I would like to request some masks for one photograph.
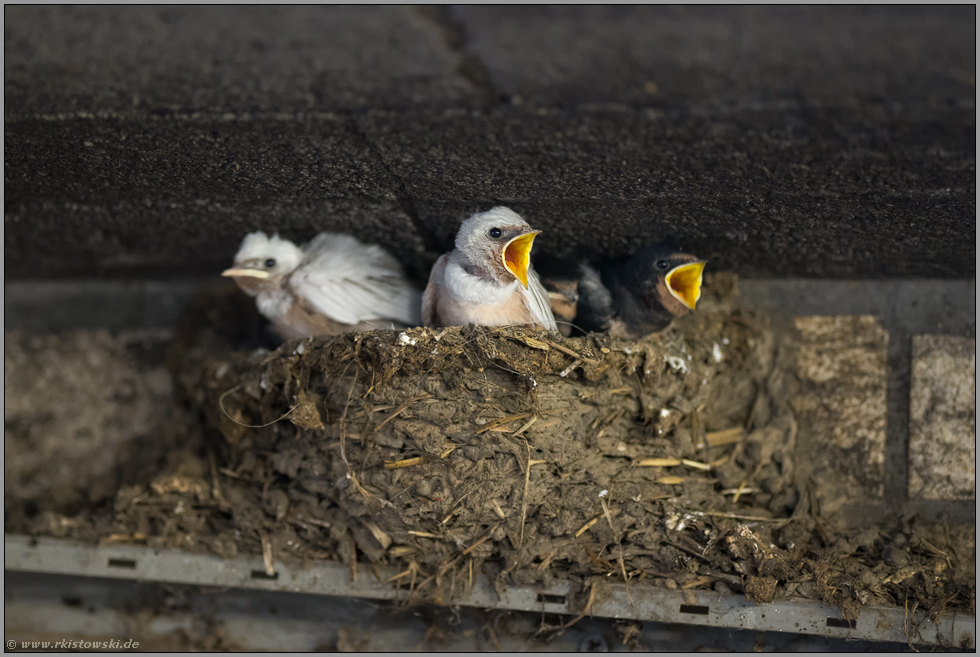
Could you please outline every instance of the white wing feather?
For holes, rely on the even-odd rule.
[[[374,320],[393,320],[413,327],[420,324],[421,294],[405,279],[398,261],[380,246],[364,244],[352,236],[332,233],[320,233],[306,247],[304,261],[291,276],[291,283],[295,291],[307,299],[321,312],[336,321],[351,325]]]
[[[547,292],[533,268],[528,267],[528,290],[518,287],[522,292],[532,315],[537,321],[549,330],[554,331],[558,330]]]

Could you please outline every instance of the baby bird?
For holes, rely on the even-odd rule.
[[[577,311],[574,323],[586,331],[608,331],[615,337],[635,339],[666,329],[673,319],[694,310],[701,295],[702,276],[706,261],[663,245],[643,247],[629,257],[604,261],[596,268],[588,264],[581,264],[578,288]]]
[[[405,278],[397,260],[378,245],[364,245],[352,236],[333,233],[320,233],[303,248],[276,235],[269,237],[263,232],[254,232],[245,237],[234,259],[234,267],[223,272],[223,276],[232,277],[241,289],[255,298],[259,311],[271,321],[276,331],[286,340],[321,335],[335,335],[350,330],[367,330],[413,326],[420,324],[420,293]]]
[[[439,258],[432,270],[422,301],[422,319],[425,326],[435,327],[465,325],[501,326],[534,323],[553,331],[557,329],[547,294],[530,262],[529,255],[535,237],[540,231],[534,230],[519,215],[508,208],[497,206],[486,212],[475,214],[462,223],[455,240],[455,249]]]

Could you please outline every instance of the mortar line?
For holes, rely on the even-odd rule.
[[[911,385],[911,332],[895,326],[890,317],[883,317],[883,322],[889,334],[887,357],[887,366],[885,456],[883,480],[884,510],[890,514],[904,510],[908,504],[908,468],[909,412]]]
[[[446,47],[459,56],[460,60],[455,72],[466,80],[484,96],[484,103],[490,107],[505,104],[502,94],[494,83],[490,70],[480,57],[468,48],[468,34],[463,24],[452,15],[452,7],[443,5],[417,5],[416,10],[421,17],[435,25],[442,33]]]
[[[426,253],[441,253],[442,250],[435,235],[423,222],[416,207],[414,197],[409,193],[405,182],[395,171],[385,157],[381,149],[370,137],[361,122],[364,112],[349,110],[346,113],[352,125],[354,133],[360,137],[369,151],[377,160],[393,182],[395,187],[394,191],[395,197],[402,210],[409,218],[425,253],[416,252],[414,266],[417,274],[425,271],[435,263],[427,262]],[[429,278],[418,276],[420,280]]]

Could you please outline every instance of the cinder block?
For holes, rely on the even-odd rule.
[[[800,335],[798,366],[802,393],[793,400],[800,424],[805,461],[822,512],[831,512],[845,505],[880,501],[883,494],[887,407],[887,360],[888,334],[873,316],[824,316],[818,317],[797,317],[795,322]]]
[[[909,481],[909,498],[931,500],[975,500],[976,476],[976,347],[974,338],[934,335],[913,336],[910,408]]]

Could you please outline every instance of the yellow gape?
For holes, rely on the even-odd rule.
[[[666,276],[665,281],[668,289],[672,295],[690,309],[694,309],[701,295],[702,273],[707,261],[700,261],[683,265],[673,268]]]
[[[529,265],[529,254],[535,237],[541,231],[534,231],[514,238],[505,245],[502,253],[503,257],[503,261],[506,269],[516,277],[527,290],[528,287],[527,276],[527,272]]]

